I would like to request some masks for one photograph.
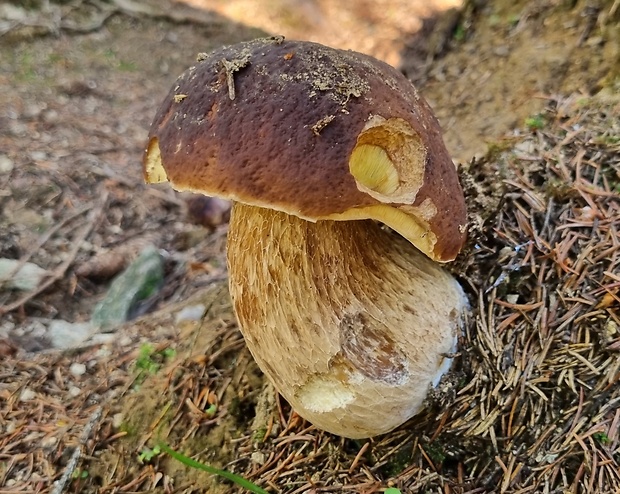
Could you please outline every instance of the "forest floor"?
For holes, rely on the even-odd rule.
[[[356,8],[337,10],[326,0],[177,2],[85,1],[35,4],[28,11],[9,3],[0,6],[0,257],[34,263],[48,272],[39,286],[29,291],[0,290],[0,493],[242,492],[238,488],[152,451],[159,439],[199,460],[238,473],[273,493],[382,492],[390,486],[408,492],[472,493],[477,492],[620,492],[620,1],[472,1],[455,11],[453,2],[437,0],[417,9],[409,1],[355,0]],[[455,366],[452,389],[442,388],[425,412],[390,434],[366,441],[345,440],[319,431],[296,415],[264,380],[239,334],[228,296],[224,258],[226,223],[203,228],[188,211],[188,196],[142,183],[141,160],[151,119],[174,80],[200,53],[220,45],[263,36],[267,31],[372,53],[403,69],[431,103],[445,131],[446,144],[459,164],[470,211],[469,243],[452,268],[469,295],[472,313]],[[165,285],[141,317],[70,350],[54,350],[48,334],[53,321],[86,322],[114,276],[149,243],[165,252]],[[196,306],[205,308],[200,318],[180,317]]]

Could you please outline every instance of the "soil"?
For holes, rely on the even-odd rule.
[[[451,493],[496,491],[509,492],[542,489],[533,479],[547,464],[553,487],[578,489],[588,479],[585,492],[612,492],[620,480],[605,469],[618,463],[619,398],[612,394],[618,379],[617,283],[618,264],[612,247],[598,252],[599,278],[580,293],[581,279],[569,279],[573,292],[558,297],[587,297],[600,313],[578,312],[595,329],[556,334],[608,380],[599,397],[582,394],[597,387],[587,369],[581,375],[568,363],[556,387],[584,382],[580,395],[557,394],[564,410],[575,410],[602,426],[561,452],[575,459],[588,450],[588,467],[564,463],[553,470],[557,458],[539,448],[544,439],[562,445],[550,426],[541,440],[516,431],[519,440],[499,450],[496,436],[483,425],[493,409],[509,432],[528,427],[527,417],[518,416],[516,401],[493,399],[501,385],[484,392],[483,378],[464,362],[454,382],[471,377],[471,388],[486,396],[468,412],[462,389],[452,408],[464,414],[445,435],[457,412],[439,413],[456,392],[447,390],[415,424],[372,442],[345,441],[313,429],[265,384],[238,331],[228,298],[224,256],[226,224],[220,219],[205,227],[192,211],[192,197],[142,183],[141,159],[151,118],[177,76],[195,61],[196,55],[221,45],[275,33],[368,52],[399,66],[416,84],[439,116],[451,154],[462,164],[463,182],[470,199],[470,244],[454,268],[483,316],[492,310],[484,306],[484,295],[498,288],[511,295],[535,283],[525,275],[513,276],[510,266],[526,266],[522,251],[502,248],[519,242],[512,221],[525,231],[544,219],[548,197],[582,222],[611,217],[607,240],[617,246],[618,154],[617,135],[620,82],[620,8],[617,1],[471,1],[457,10],[448,2],[355,1],[346,10],[324,0],[265,2],[191,0],[186,3],[113,1],[32,2],[28,11],[9,3],[0,7],[0,257],[30,261],[49,271],[51,281],[47,289],[30,293],[0,291],[0,492],[232,492],[235,488],[200,471],[184,468],[163,456],[141,457],[159,438],[209,464],[242,473],[271,492],[380,492],[393,485],[408,493],[424,487]],[[148,313],[118,329],[112,338],[66,352],[52,351],[45,331],[51,320],[87,321],[115,275],[149,242],[166,252],[166,288],[148,305]],[[573,155],[593,162],[609,156],[601,176],[586,178],[594,183],[603,175],[606,193],[590,198],[569,188],[579,177],[560,176],[552,191],[544,187],[559,158],[543,172],[522,164],[549,157],[580,130],[565,123],[587,123],[584,113],[595,119],[597,133],[589,132]],[[506,348],[534,345],[509,331],[511,322],[551,316],[531,313],[530,299],[521,293],[517,300],[511,297],[498,320]],[[571,442],[582,420],[523,404],[532,414],[544,412]],[[489,348],[479,353],[480,360],[501,367],[514,356]],[[200,303],[208,310],[200,320],[178,321],[180,310]],[[541,456],[539,464],[519,467],[523,447]],[[522,396],[536,395],[551,373],[541,373]],[[570,129],[560,137],[534,132],[544,125]],[[139,373],[139,359],[154,361],[156,372]],[[487,275],[503,263],[507,267],[500,283]],[[600,456],[583,446],[598,433]],[[594,287],[611,285],[606,300]],[[582,353],[595,341],[600,354]],[[85,373],[72,373],[72,364],[84,364]],[[473,268],[474,257],[489,269]],[[547,217],[560,220],[552,205]],[[614,406],[594,408],[603,399]]]

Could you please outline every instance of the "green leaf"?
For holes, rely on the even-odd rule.
[[[148,463],[155,457],[161,453],[161,451],[159,445],[156,445],[152,450],[148,448],[145,447],[139,455],[138,461],[141,463]]]
[[[538,114],[538,115],[533,116],[525,120],[525,125],[532,131],[543,129],[545,125],[545,121],[542,115]]]

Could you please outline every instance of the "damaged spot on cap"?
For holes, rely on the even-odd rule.
[[[145,178],[148,183],[158,183],[167,182],[168,178],[162,162],[158,139],[154,136],[149,142],[144,160],[144,172]]]
[[[419,135],[405,120],[398,118],[384,118],[376,114],[370,118],[358,136],[356,145],[349,159],[349,167],[351,174],[355,177],[359,189],[383,203],[413,203],[420,189],[424,183],[426,150]]]

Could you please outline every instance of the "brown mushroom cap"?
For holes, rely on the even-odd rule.
[[[373,219],[383,222],[404,236],[432,259],[446,261],[454,259],[464,242],[466,214],[465,204],[455,167],[443,143],[439,125],[429,106],[405,77],[389,65],[363,54],[329,48],[315,43],[268,38],[221,48],[203,57],[180,77],[160,108],[152,125],[144,162],[146,179],[151,183],[169,180],[175,188],[223,197],[251,205],[271,208],[312,221],[323,220]]]

